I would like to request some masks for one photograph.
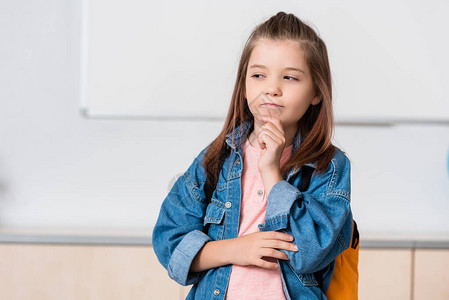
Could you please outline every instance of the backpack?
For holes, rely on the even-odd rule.
[[[328,300],[358,300],[358,271],[359,249],[359,234],[356,222],[353,219],[353,231],[350,246],[339,255],[335,260],[335,264],[334,269],[330,283],[325,295]],[[307,166],[302,166],[302,178],[300,191],[303,192],[307,190],[309,185],[312,174],[315,170],[311,167]],[[323,273],[326,268],[316,272],[314,274],[318,282],[320,289],[323,289]]]

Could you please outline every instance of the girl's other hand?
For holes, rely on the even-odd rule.
[[[236,238],[228,240],[229,244],[228,254],[230,263],[243,266],[247,266],[251,265],[269,269],[274,269],[279,268],[276,259],[290,260],[285,253],[276,249],[281,249],[291,251],[298,251],[297,246],[292,243],[293,238],[290,234],[274,231],[266,231],[264,232],[256,232]]]

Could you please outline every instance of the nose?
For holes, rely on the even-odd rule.
[[[264,94],[268,96],[280,96],[281,94],[282,93],[278,83],[276,82],[278,81],[273,81],[269,83],[268,82],[265,89]]]

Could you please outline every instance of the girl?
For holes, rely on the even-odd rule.
[[[324,293],[329,285],[336,257],[349,246],[352,232],[352,214],[350,206],[350,164],[345,154],[331,143],[333,128],[333,118],[330,68],[325,44],[310,27],[293,15],[280,12],[255,28],[244,47],[228,114],[222,132],[214,141],[201,151],[184,174],[179,177],[163,202],[153,233],[153,247],[161,264],[167,269],[170,277],[182,285],[193,285],[186,299],[326,299]],[[302,165],[315,169],[307,191],[300,192]]]

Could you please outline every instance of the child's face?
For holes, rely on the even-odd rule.
[[[312,78],[302,50],[298,43],[289,40],[279,41],[275,41],[267,39],[260,39],[251,54],[249,61],[246,77],[246,89],[245,98],[247,99],[249,108],[255,118],[268,115],[278,117],[281,121],[284,127],[296,126],[297,122],[304,114],[310,105],[318,104],[321,101],[315,95]],[[284,69],[290,67],[297,68],[304,71]],[[253,67],[253,65],[262,65],[266,67]],[[272,103],[278,104],[278,106],[265,104]]]

